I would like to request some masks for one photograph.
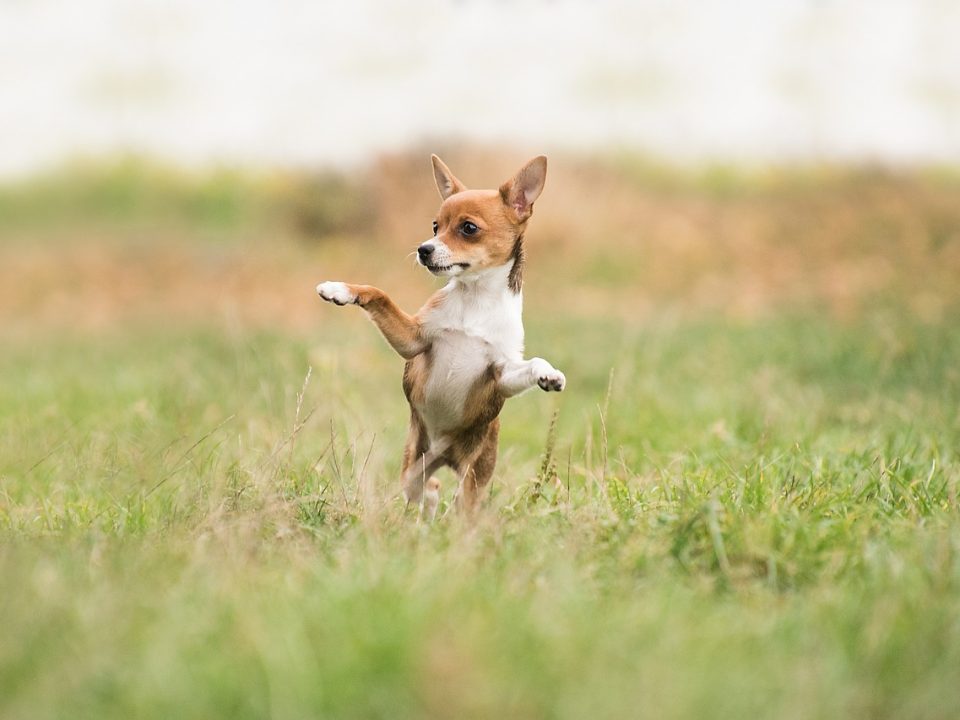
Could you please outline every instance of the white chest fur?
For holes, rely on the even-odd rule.
[[[431,341],[432,362],[424,390],[424,406],[421,411],[429,433],[433,436],[460,426],[468,393],[490,365],[521,360],[523,355],[522,295],[509,290],[507,283],[510,264],[463,278],[454,278],[442,292],[441,300],[426,312],[422,319],[424,332]]]

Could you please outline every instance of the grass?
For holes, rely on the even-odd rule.
[[[2,707],[5,717],[108,716],[470,716],[615,717],[636,713],[656,716],[949,717],[957,713],[958,618],[958,381],[945,383],[960,343],[956,327],[923,333],[897,359],[872,346],[870,328],[824,329],[809,321],[785,319],[747,329],[722,323],[644,331],[621,345],[609,395],[604,361],[561,342],[554,353],[575,383],[561,400],[527,394],[506,411],[502,461],[490,509],[474,531],[449,518],[429,528],[416,525],[393,497],[404,420],[394,358],[356,333],[370,367],[339,365],[334,351],[272,334],[223,338],[209,332],[34,344],[4,357],[3,436],[2,572],[10,591],[3,595]],[[535,339],[582,337],[576,323],[560,324]],[[619,327],[590,325],[589,332],[614,344]],[[298,423],[297,396],[311,360],[317,365],[305,390]],[[550,443],[547,424],[555,406],[560,419]]]
[[[258,173],[227,168],[188,172],[178,168],[131,155],[109,162],[77,161],[49,173],[12,184],[0,184],[0,234],[8,235],[25,232],[35,235],[67,231],[77,224],[103,232],[119,226],[127,229],[160,228],[167,232],[186,231],[194,235],[201,233],[208,239],[279,227],[308,236],[349,232],[366,227],[371,212],[362,179],[332,172],[284,171]]]
[[[170,242],[183,253],[159,278],[188,297],[209,300],[189,314],[162,297],[141,304],[135,291],[117,290],[113,304],[127,307],[94,326],[23,301],[25,316],[4,336],[0,364],[0,718],[208,717],[836,718],[952,718],[960,715],[960,458],[960,330],[954,300],[935,283],[960,234],[938,214],[939,245],[926,257],[941,313],[918,314],[911,285],[903,277],[841,309],[821,293],[803,303],[794,296],[749,315],[717,307],[649,302],[615,263],[568,264],[533,247],[527,294],[528,348],[566,371],[569,389],[558,397],[532,392],[507,403],[493,496],[475,528],[453,516],[420,526],[395,496],[407,412],[399,386],[400,363],[355,309],[315,305],[299,274],[406,278],[398,291],[408,305],[431,284],[404,265],[392,276],[392,247],[361,264],[351,243],[250,245],[218,242],[216,258],[245,258],[267,279],[217,305],[206,249],[191,255],[190,237]],[[39,284],[64,256],[104,250],[97,241],[72,237],[51,242],[22,272]],[[100,262],[96,294],[78,280],[76,296],[108,306],[119,276]],[[286,309],[264,319],[244,304],[269,301]],[[770,246],[751,272],[763,275],[781,258]],[[665,296],[688,298],[692,269]],[[24,251],[13,245],[0,252],[9,268]],[[615,257],[611,246],[598,244],[592,257]],[[875,251],[844,245],[847,259]],[[619,301],[630,291],[643,300],[624,307]],[[445,476],[444,503],[452,497],[452,478]],[[654,246],[645,257],[664,265]]]

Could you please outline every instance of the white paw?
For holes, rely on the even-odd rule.
[[[427,522],[432,522],[435,518],[440,498],[440,483],[435,478],[431,477],[425,483],[422,500],[421,518]]]
[[[327,281],[320,284],[316,288],[319,296],[326,301],[341,305],[352,304],[357,301],[357,296],[351,292],[348,286],[344,283]]]
[[[545,391],[554,391],[558,392],[563,390],[565,386],[565,377],[563,373],[553,367],[546,361],[541,358],[533,358],[531,361],[531,370],[538,386]]]

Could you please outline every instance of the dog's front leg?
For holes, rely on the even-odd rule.
[[[563,373],[556,369],[548,362],[541,358],[533,358],[526,361],[508,362],[502,367],[501,372],[497,385],[499,392],[505,397],[511,397],[538,385],[543,391],[562,391],[565,386],[565,377]]]
[[[317,292],[322,299],[339,305],[356,304],[365,310],[388,342],[405,360],[414,357],[424,351],[426,344],[423,340],[419,321],[399,308],[385,292],[373,286],[348,284],[340,282],[323,282],[317,286]]]

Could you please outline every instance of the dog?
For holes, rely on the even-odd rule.
[[[433,171],[442,202],[433,223],[433,236],[417,247],[417,261],[433,275],[451,278],[446,286],[435,293],[415,315],[407,315],[384,291],[372,286],[325,281],[316,287],[321,299],[341,306],[353,304],[362,307],[394,350],[404,359],[403,389],[410,406],[410,425],[402,462],[402,491],[408,504],[419,504],[421,517],[432,521],[438,505],[440,484],[432,475],[444,465],[453,469],[459,480],[455,504],[469,516],[473,516],[494,471],[498,450],[499,414],[506,400],[536,386],[547,392],[562,391],[567,383],[564,374],[540,357],[523,360],[522,287],[524,264],[524,235],[536,201],[545,186],[547,157],[536,156],[496,190],[469,190],[436,155],[432,156]]]

